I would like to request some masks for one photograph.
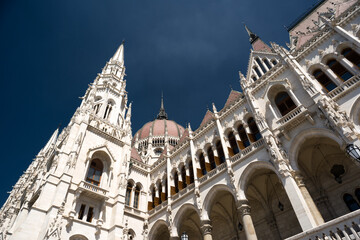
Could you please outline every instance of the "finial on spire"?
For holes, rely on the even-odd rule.
[[[213,112],[216,113],[217,113],[217,111],[216,107],[214,103],[212,103],[213,108]]]
[[[132,106],[132,102],[130,102],[126,116],[126,120],[129,121],[130,121],[131,117]]]
[[[119,62],[122,64],[124,63],[124,46],[125,40],[123,40],[121,44],[118,48],[116,52],[112,58],[111,59],[111,60]]]
[[[157,116],[157,119],[165,119],[167,120],[168,118],[167,113],[165,111],[163,100],[163,94],[162,92],[161,99],[161,105],[159,113]]]
[[[245,28],[250,38],[249,39],[250,43],[253,44],[259,37],[248,28],[245,24],[244,22],[244,24]]]

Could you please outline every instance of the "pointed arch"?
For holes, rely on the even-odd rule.
[[[239,195],[240,199],[246,199],[246,195],[245,194],[249,179],[253,173],[259,169],[268,169],[276,173],[280,179],[281,179],[276,170],[270,163],[271,162],[259,161],[255,161],[257,162],[253,162],[247,165],[243,172],[242,172],[238,183]]]
[[[297,161],[300,149],[304,142],[309,139],[316,137],[324,137],[329,138],[335,141],[340,147],[344,144],[342,140],[337,137],[333,132],[327,129],[321,128],[309,128],[309,129],[302,131],[298,134],[294,136],[290,143],[290,146],[288,154],[289,158],[290,164],[294,170],[299,170],[298,162]]]
[[[168,228],[168,224],[162,219],[160,219],[156,221],[152,227],[149,233],[149,240],[167,239],[171,238],[170,237],[170,233]]]
[[[219,191],[223,191],[231,193],[231,194],[236,200],[236,196],[232,189],[228,186],[224,184],[216,184],[210,189],[205,197],[203,204],[204,213],[210,213],[212,204],[213,204],[214,198],[215,195],[218,194]]]

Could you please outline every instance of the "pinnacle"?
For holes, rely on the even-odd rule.
[[[250,38],[249,39],[250,43],[253,44],[259,37],[254,33],[244,24],[246,30]]]
[[[168,118],[167,113],[165,111],[163,100],[163,95],[162,93],[161,100],[161,105],[159,113],[157,116],[157,119],[165,119],[167,120]]]
[[[124,62],[124,45],[125,41],[123,40],[121,44],[118,48],[114,55],[111,59],[112,60],[118,62],[120,62],[122,65]]]

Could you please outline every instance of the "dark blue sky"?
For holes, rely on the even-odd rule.
[[[291,0],[266,1],[216,0],[122,0],[96,1],[92,0],[32,1],[2,0],[0,4],[0,76],[2,95],[0,126],[3,180],[0,186],[0,205],[5,201],[11,188],[60,123],[67,125],[86,89],[115,51],[123,39],[125,39],[125,60],[129,98],[133,103],[132,125],[134,134],[143,124],[153,119],[159,111],[161,91],[164,91],[165,107],[169,117],[184,126],[190,122],[194,130],[198,127],[208,107],[213,101],[221,110],[230,91],[230,85],[236,90],[240,89],[238,71],[246,72],[250,48],[247,35],[243,27],[243,21],[266,42],[272,41],[284,45],[288,40],[288,34],[284,27],[289,24],[317,1]]]

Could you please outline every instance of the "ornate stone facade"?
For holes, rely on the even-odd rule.
[[[57,130],[17,182],[0,212],[0,239],[12,240],[39,239],[101,240],[134,239],[164,240],[169,239],[320,239],[359,239],[360,198],[359,163],[346,154],[346,146],[360,146],[360,29],[360,2],[352,0],[320,1],[305,17],[289,27],[290,43],[287,48],[272,43],[270,47],[246,27],[252,46],[247,74],[239,73],[242,92],[232,90],[222,110],[214,106],[206,114],[199,128],[193,131],[190,124],[185,128],[168,119],[163,102],[157,119],[144,125],[133,137],[131,126],[131,105],[127,104],[124,58],[124,44],[122,44],[83,96],[81,104],[68,124],[61,132]]]

